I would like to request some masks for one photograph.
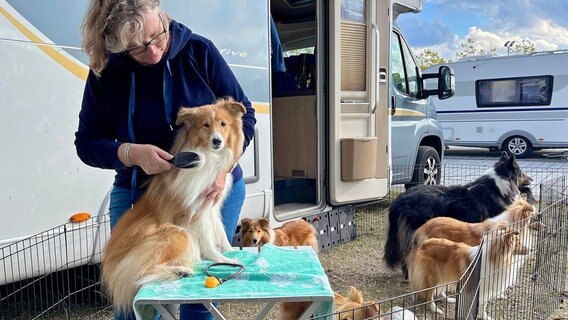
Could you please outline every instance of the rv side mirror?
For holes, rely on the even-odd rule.
[[[438,98],[441,100],[446,99],[452,97],[455,93],[455,76],[453,71],[451,67],[445,66],[440,66],[438,73]]]
[[[432,95],[436,95],[440,100],[445,99],[452,97],[455,93],[455,77],[453,71],[454,70],[447,66],[440,66],[437,73],[432,73],[422,74],[422,87],[421,98],[426,98]],[[426,80],[430,85],[430,90],[426,84]],[[432,88],[436,83],[437,79],[437,88]],[[431,81],[427,80],[431,79]]]

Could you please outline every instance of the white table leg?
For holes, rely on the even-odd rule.
[[[226,319],[219,311],[214,305],[212,302],[205,303],[204,301],[203,305],[211,312],[215,319],[220,320],[226,320]]]

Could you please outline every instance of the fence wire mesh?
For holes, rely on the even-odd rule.
[[[0,319],[87,319],[112,318],[112,310],[109,300],[101,291],[99,279],[99,265],[102,247],[110,233],[107,215],[77,224],[67,224],[0,248]],[[521,259],[516,259],[501,272],[517,270],[513,285],[508,286],[498,297],[489,301],[485,307],[487,314],[495,319],[543,319],[557,307],[565,289],[566,278],[568,235],[565,225],[568,221],[567,188],[565,172],[555,171],[544,168],[523,167],[523,171],[533,179],[531,189],[536,200],[539,219],[547,228],[531,232],[530,252]],[[434,301],[443,314],[433,313],[429,304],[416,298],[418,292],[409,292],[403,295],[378,299],[375,303],[379,313],[368,313],[370,305],[363,309],[369,319],[474,319],[484,308],[479,303],[481,283],[487,282],[484,287],[492,286],[492,277],[484,277],[482,255],[478,255],[466,273],[458,281],[437,286],[438,292],[447,292],[447,296],[456,300],[454,304],[441,297],[436,297]],[[404,191],[404,186],[393,186],[387,198],[379,202],[358,207],[355,213],[355,226],[358,238],[364,241],[365,237],[378,237],[387,233],[387,211],[391,200]],[[444,165],[441,184],[447,185],[468,183],[483,174],[490,166]],[[335,319],[338,313],[323,318]],[[92,256],[89,261],[84,261],[84,256]],[[350,311],[343,311],[342,315],[348,315]]]

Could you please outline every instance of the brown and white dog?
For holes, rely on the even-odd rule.
[[[458,281],[474,259],[481,247],[483,251],[482,260],[480,303],[485,303],[503,290],[499,287],[506,283],[507,272],[502,267],[510,265],[514,254],[527,254],[529,250],[521,244],[518,231],[511,230],[510,227],[503,227],[492,231],[486,243],[481,246],[470,246],[461,242],[456,242],[441,238],[432,238],[424,240],[417,248],[410,253],[407,261],[409,269],[409,279],[411,291],[419,291],[417,295],[429,303],[431,311],[443,314],[441,310],[437,308],[434,300],[438,294],[443,298],[445,297],[445,288],[429,289],[441,285]],[[484,289],[484,283],[490,283],[492,287]],[[450,302],[454,302],[453,298],[448,300]]]
[[[317,231],[314,226],[302,219],[285,222],[280,228],[272,229],[267,219],[259,219],[255,220],[247,218],[243,218],[241,222],[240,234],[244,247],[256,246],[260,248],[266,243],[270,243],[279,246],[311,246],[318,254],[319,248],[317,237]]]
[[[525,195],[521,195],[516,197],[514,202],[506,208],[506,210],[497,216],[478,223],[470,223],[447,217],[437,217],[429,220],[416,230],[413,236],[413,247],[417,247],[424,240],[430,238],[442,238],[457,242],[462,242],[473,247],[479,245],[485,232],[511,224],[517,230],[522,233],[527,227],[536,214],[535,207],[528,202]],[[540,228],[540,222],[532,223]]]
[[[203,191],[212,184],[221,172],[226,172],[235,165],[242,153],[244,138],[241,119],[246,110],[243,105],[230,99],[220,99],[214,104],[191,108],[181,108],[178,113],[176,123],[180,129],[170,153],[175,154],[184,151],[191,151],[197,153],[200,161],[197,167],[189,169],[181,169],[175,168],[154,176],[151,180],[145,193],[133,207],[123,215],[115,227],[103,253],[102,264],[102,281],[105,289],[112,299],[116,310],[123,312],[130,311],[133,299],[140,285],[149,281],[158,280],[174,279],[193,274],[192,266],[203,258],[217,262],[232,262],[220,253],[231,250],[231,245],[227,240],[220,216],[220,206],[232,183],[232,176],[228,173],[223,197],[217,204],[203,207]]]

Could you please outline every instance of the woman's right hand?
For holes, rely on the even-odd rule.
[[[167,160],[171,160],[173,156],[167,152],[153,145],[147,144],[136,144],[132,143],[130,147],[129,154],[130,162],[134,165],[139,166],[147,175],[153,175],[170,170],[174,166]],[[129,143],[124,143],[119,148],[119,157],[124,164],[129,165],[128,161],[125,157],[125,150],[128,144]]]

